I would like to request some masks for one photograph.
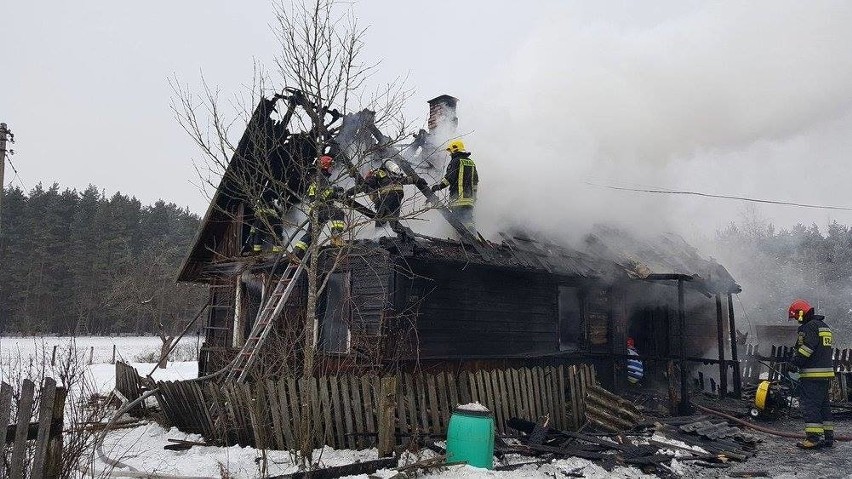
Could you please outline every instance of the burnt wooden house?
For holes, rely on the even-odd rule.
[[[616,390],[626,386],[626,339],[632,336],[646,365],[646,384],[651,387],[672,381],[672,372],[677,369],[683,387],[701,377],[713,378],[713,389],[730,390],[728,379],[739,387],[732,296],[741,288],[722,265],[702,257],[679,237],[662,235],[641,240],[613,227],[595,227],[582,244],[571,248],[518,231],[504,234],[499,241],[471,245],[461,241],[418,236],[415,240],[350,238],[342,255],[340,248],[324,247],[319,258],[322,275],[328,279],[319,301],[315,331],[304,331],[306,281],[302,277],[276,322],[259,367],[272,374],[287,374],[297,364],[307,335],[315,338],[322,368],[388,370],[414,368],[454,370],[499,366],[522,366],[585,362],[595,364],[604,383]],[[242,347],[274,278],[283,270],[282,260],[273,254],[241,257],[239,247],[248,232],[243,220],[249,205],[230,192],[224,178],[179,275],[179,281],[206,283],[211,288],[198,373],[207,374],[225,366]],[[275,161],[288,161],[285,154]]]

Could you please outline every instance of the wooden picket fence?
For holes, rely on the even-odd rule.
[[[66,392],[64,388],[58,387],[52,378],[45,378],[36,403],[35,384],[29,379],[23,380],[18,401],[13,406],[13,387],[5,382],[0,383],[0,424],[7,425],[3,450],[3,459],[0,465],[0,477],[16,479],[27,477],[38,478],[58,478],[60,473],[62,450],[62,433]],[[37,415],[33,419],[33,411],[37,411]]]
[[[244,384],[191,381],[159,382],[157,397],[165,416],[172,425],[185,432],[202,434],[209,443],[236,444],[275,449],[296,449],[303,399],[307,391],[312,400],[308,406],[314,447],[324,444],[337,448],[359,449],[374,446],[381,436],[382,408],[390,399],[390,434],[402,443],[419,436],[441,437],[445,435],[452,410],[458,405],[476,401],[493,411],[497,430],[505,433],[507,420],[516,417],[534,421],[547,413],[554,428],[577,429],[586,421],[583,406],[586,387],[596,382],[593,368],[584,365],[547,367],[513,368],[473,372],[424,374],[401,373],[390,377],[344,375],[313,378],[288,378]]]

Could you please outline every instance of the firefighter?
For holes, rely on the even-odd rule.
[[[271,245],[271,253],[280,253],[282,250],[280,240],[283,236],[283,221],[276,200],[267,200],[269,195],[265,194],[257,201],[252,209],[253,213],[251,217],[250,224],[249,237],[247,243],[250,247],[250,254],[259,254],[263,252],[265,246]]]
[[[639,355],[635,347],[635,340],[631,337],[627,337],[627,352],[628,356],[627,363],[627,379],[630,384],[637,384],[644,376],[644,367],[642,361],[638,357]]]
[[[473,211],[476,200],[479,177],[474,161],[470,157],[470,153],[466,151],[464,143],[460,140],[452,140],[446,149],[450,154],[451,158],[441,182],[432,186],[431,191],[436,192],[449,186],[449,196],[450,202],[449,206],[452,211],[468,229],[475,232]]]
[[[360,185],[347,191],[348,197],[358,191],[364,191],[368,193],[375,207],[376,214],[375,227],[381,227],[388,223],[392,230],[403,238],[407,235],[407,229],[400,224],[399,219],[404,193],[403,185],[416,183],[414,179],[407,177],[396,163],[389,159],[384,161],[380,167],[370,171]]]
[[[800,401],[805,427],[806,439],[796,444],[802,449],[814,449],[833,446],[834,434],[829,398],[829,390],[830,382],[834,375],[832,356],[833,344],[832,332],[824,321],[824,316],[816,315],[812,306],[804,300],[798,299],[789,306],[788,317],[799,322],[796,344],[791,362],[799,370],[800,386]]]
[[[333,185],[330,180],[333,161],[331,156],[322,156],[317,160],[320,168],[320,175],[309,185],[307,195],[310,203],[309,216],[316,207],[318,221],[321,227],[329,222],[331,231],[331,244],[336,247],[343,246],[342,234],[345,228],[345,216],[343,211],[334,204],[334,200],[342,197],[343,189]],[[298,258],[302,258],[313,240],[311,224],[307,224],[307,231],[294,246],[294,253]]]

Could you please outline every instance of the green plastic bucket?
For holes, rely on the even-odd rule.
[[[489,410],[474,410],[466,409],[462,406],[455,409],[450,419],[447,434],[447,462],[453,462],[464,461],[471,466],[489,469],[493,469],[493,457],[495,434],[495,427],[493,415]]]

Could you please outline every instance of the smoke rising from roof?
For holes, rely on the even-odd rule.
[[[558,7],[542,13],[541,25],[509,55],[504,70],[486,80],[480,97],[463,98],[459,106],[460,130],[479,165],[482,181],[478,220],[487,232],[521,224],[568,236],[587,231],[593,223],[609,221],[656,230],[687,232],[697,228],[707,233],[735,219],[743,204],[714,200],[652,197],[602,190],[583,183],[587,181],[697,189],[786,200],[851,205],[845,193],[851,176],[846,165],[852,152],[852,40],[852,4],[845,2],[713,2],[636,26],[572,15],[576,7]],[[828,221],[827,213],[768,206],[769,218],[783,225]],[[843,213],[830,213],[841,221],[852,222]]]

